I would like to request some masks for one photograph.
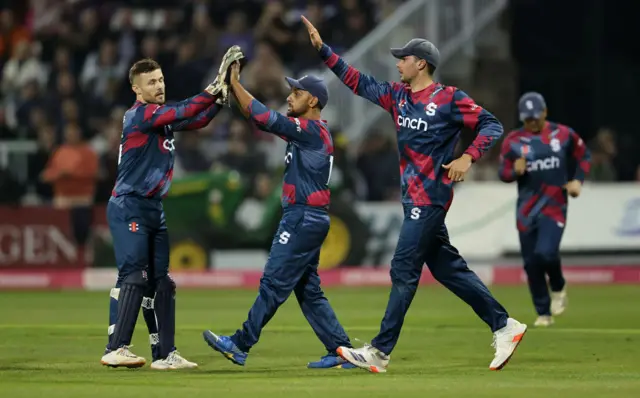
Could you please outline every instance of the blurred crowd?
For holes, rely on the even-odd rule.
[[[321,67],[321,62],[308,40],[308,35],[299,19],[303,13],[321,29],[326,40],[340,52],[348,49],[394,9],[395,0],[337,0],[309,1],[287,0],[219,0],[143,1],[114,2],[71,0],[34,0],[22,2],[5,2],[0,11],[0,60],[2,100],[0,107],[0,141],[35,141],[38,147],[28,154],[26,182],[14,177],[17,172],[12,153],[2,173],[3,196],[17,198],[26,194],[46,202],[52,201],[58,188],[55,183],[56,170],[74,169],[73,164],[83,165],[78,181],[93,188],[80,189],[83,195],[93,192],[97,201],[107,201],[114,183],[123,114],[135,99],[127,80],[128,68],[137,58],[150,57],[159,61],[165,74],[168,101],[189,97],[200,91],[215,77],[221,56],[229,46],[239,43],[250,61],[241,77],[249,90],[268,106],[276,109],[283,105],[288,92],[283,76],[302,74]],[[229,109],[220,113],[207,128],[179,135],[175,176],[221,168],[237,170],[257,186],[265,187],[269,175],[265,151],[273,137],[259,132]],[[66,156],[52,157],[56,148],[65,150]]]
[[[107,1],[93,0],[26,0],[21,2],[0,1],[0,88],[0,141],[35,142],[37,147],[26,151],[25,178],[17,178],[13,154],[0,162],[1,201],[16,201],[26,195],[40,202],[53,202],[56,190],[61,189],[71,196],[91,196],[98,202],[108,200],[115,178],[123,114],[134,100],[127,78],[128,68],[137,58],[150,57],[159,61],[165,74],[168,100],[179,100],[199,92],[215,77],[221,56],[231,44],[240,44],[250,61],[242,75],[243,81],[252,93],[271,108],[280,109],[289,91],[282,76],[302,74],[322,68],[299,17],[302,13],[317,26],[325,40],[338,52],[346,51],[364,36],[381,20],[391,13],[401,0],[152,0]],[[175,176],[221,168],[238,170],[265,195],[271,182],[266,152],[273,137],[258,131],[229,109],[219,114],[209,126],[201,130],[179,135]],[[331,126],[340,158],[337,162],[343,183],[355,196],[369,200],[394,200],[399,194],[397,154],[391,128],[371,131],[354,158],[346,158],[339,126]],[[617,180],[615,132],[603,130],[592,144],[594,152],[594,179]],[[54,187],[58,169],[77,169],[77,183],[72,187]],[[494,155],[476,168],[476,179],[497,179]],[[56,149],[64,150],[64,156],[52,156]]]

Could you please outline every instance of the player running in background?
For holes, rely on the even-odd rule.
[[[534,326],[550,326],[554,321],[552,315],[560,315],[566,310],[567,296],[559,252],[561,240],[566,223],[567,209],[567,195],[578,198],[586,175],[590,168],[590,153],[581,138],[569,127],[546,120],[547,110],[545,100],[539,93],[527,92],[520,98],[518,106],[522,127],[508,134],[502,145],[499,175],[501,180],[509,183],[517,180],[518,192],[516,215],[522,254],[530,291],[538,317]],[[550,287],[546,286],[548,275]]]
[[[194,368],[198,365],[181,358],[175,347],[175,284],[169,275],[169,240],[161,199],[167,194],[172,180],[175,144],[174,131],[203,128],[216,115],[220,108],[216,101],[223,104],[226,99],[225,74],[229,65],[243,57],[239,47],[232,47],[227,53],[220,68],[222,72],[203,93],[171,105],[165,105],[165,84],[162,70],[154,60],[146,59],[137,62],[130,68],[129,79],[136,96],[136,103],[125,113],[116,184],[107,207],[107,217],[112,236],[118,271],[118,280],[110,295],[109,341],[101,364],[114,367],[139,367],[147,363],[145,359],[132,353],[129,348],[141,304],[151,337],[153,356],[152,369]]]
[[[302,18],[308,29],[311,41],[329,68],[356,94],[383,108],[392,115],[396,123],[403,197],[404,219],[395,253],[391,265],[392,286],[387,308],[378,334],[369,345],[359,349],[339,348],[338,353],[351,363],[374,372],[385,372],[390,356],[398,340],[405,317],[417,289],[425,262],[435,279],[467,303],[494,333],[495,356],[489,369],[498,370],[504,367],[522,339],[527,326],[509,317],[506,310],[497,301],[449,241],[444,219],[453,199],[452,184],[463,180],[471,165],[489,149],[502,134],[502,126],[494,117],[457,88],[433,82],[433,73],[439,62],[439,52],[433,44],[423,39],[413,39],[402,48],[391,49],[392,56],[399,59],[397,64],[402,83],[380,81],[353,68],[324,44],[317,30],[306,18]],[[454,160],[453,153],[463,125],[478,132],[476,139],[460,158]]]
[[[317,271],[321,247],[329,231],[330,221],[328,210],[330,199],[329,183],[333,164],[333,142],[325,120],[321,120],[321,111],[328,101],[327,87],[321,79],[310,75],[299,79],[285,78],[292,89],[287,99],[288,105],[287,117],[269,109],[245,90],[239,81],[239,67],[236,62],[232,68],[230,87],[244,115],[254,122],[264,131],[278,135],[287,142],[282,200],[283,216],[272,242],[271,251],[260,282],[259,293],[241,329],[231,336],[219,336],[208,330],[203,332],[204,340],[213,348],[235,364],[243,366],[250,350],[258,341],[262,330],[293,291],[305,317],[329,354],[317,361],[306,365],[311,368],[355,368],[337,355],[336,349],[341,346],[351,346],[350,341],[320,286],[320,278]]]

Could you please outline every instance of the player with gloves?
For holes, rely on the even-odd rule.
[[[174,132],[202,128],[210,122],[228,100],[228,89],[225,82],[229,65],[244,58],[239,47],[233,46],[225,54],[215,81],[201,93],[182,101],[169,105],[165,105],[165,81],[160,65],[152,59],[141,59],[130,68],[129,77],[132,88],[136,95],[136,103],[124,114],[117,180],[107,207],[107,218],[112,236],[118,272],[117,284],[110,294],[109,341],[100,363],[113,367],[139,367],[146,364],[145,358],[135,355],[129,348],[139,311],[142,305],[145,318],[151,337],[153,356],[151,368],[160,370],[186,368],[193,368],[198,365],[181,357],[175,346],[175,283],[169,275],[169,241],[162,200],[169,190],[173,174],[175,143]]]

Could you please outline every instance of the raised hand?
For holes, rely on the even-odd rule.
[[[232,84],[238,82],[239,82],[240,76],[240,71],[241,67],[240,63],[237,61],[231,65],[230,70],[231,71],[230,78],[230,83]]]
[[[305,25],[307,28],[310,38],[310,40],[312,44],[315,48],[319,50],[322,46],[323,42],[317,30],[314,26],[306,17],[302,16],[301,17],[302,21]]]
[[[237,63],[240,68],[240,61],[244,59],[244,55],[239,46],[235,45],[228,49],[223,58],[219,68],[218,74],[215,79],[205,90],[211,94],[219,96],[218,103],[220,104],[224,104],[228,103],[228,85],[230,82],[229,70],[231,65]]]

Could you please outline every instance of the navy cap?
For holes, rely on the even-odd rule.
[[[519,111],[519,115],[520,121],[524,121],[530,118],[539,119],[542,115],[544,111],[547,107],[544,97],[540,94],[536,92],[527,92],[520,97],[518,107]]]
[[[439,51],[434,44],[425,39],[415,38],[406,43],[403,48],[391,48],[391,54],[396,58],[401,59],[407,56],[414,56],[427,62],[437,68],[440,60],[440,55]]]
[[[285,77],[285,79],[290,86],[290,87],[309,92],[313,96],[318,98],[318,101],[321,107],[325,107],[327,103],[329,98],[328,89],[322,78],[312,75],[306,75],[298,79],[294,79],[289,77]]]

